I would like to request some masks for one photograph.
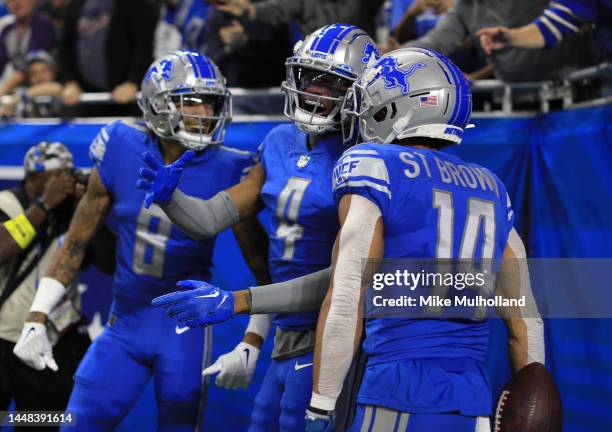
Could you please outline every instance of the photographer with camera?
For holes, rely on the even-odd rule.
[[[66,407],[72,386],[72,377],[90,342],[88,335],[78,330],[83,319],[78,311],[80,300],[76,284],[70,287],[66,298],[53,310],[46,330],[44,324],[28,323],[27,337],[35,339],[42,330],[48,333],[57,363],[52,359],[46,363],[41,357],[40,364],[28,367],[14,355],[13,350],[21,335],[40,277],[44,276],[56,251],[60,246],[77,203],[85,190],[80,173],[75,173],[72,154],[63,144],[56,142],[42,142],[29,149],[24,159],[25,178],[18,187],[0,192],[0,412],[8,409],[11,399],[15,400],[17,411],[52,410],[63,411]]]

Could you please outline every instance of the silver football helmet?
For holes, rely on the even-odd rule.
[[[358,129],[363,141],[386,143],[410,137],[426,137],[448,141],[449,145],[460,143],[471,115],[472,103],[470,87],[460,70],[446,57],[434,51],[421,48],[403,48],[388,53],[368,68],[354,84],[348,92],[342,114],[352,119],[347,128],[343,128],[345,141],[354,141]]]
[[[285,115],[294,121],[301,130],[310,134],[321,134],[341,130],[341,108],[348,89],[364,70],[370,59],[374,60],[379,58],[379,53],[373,40],[360,28],[347,24],[332,24],[317,30],[295,45],[293,55],[286,60],[286,80],[282,84],[282,89],[285,94]],[[327,93],[314,90],[322,87],[331,90],[331,94]]]
[[[226,81],[215,64],[207,57],[195,51],[184,50],[170,53],[155,61],[149,68],[141,84],[141,94],[138,103],[143,113],[146,125],[160,138],[175,139],[189,149],[200,150],[211,144],[219,144],[223,142],[226,124],[231,118],[232,109],[231,95],[226,85]]]

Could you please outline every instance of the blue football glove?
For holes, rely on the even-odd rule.
[[[175,317],[180,322],[190,327],[206,326],[226,321],[233,317],[234,313],[234,293],[223,290],[206,282],[194,280],[184,280],[177,283],[177,287],[187,291],[178,291],[155,298],[151,304],[155,307],[168,307],[167,313],[168,317]]]
[[[310,410],[306,410],[306,432],[334,432],[333,416],[316,413]]]
[[[174,163],[167,165],[160,163],[151,152],[144,152],[142,156],[149,168],[145,167],[140,168],[139,173],[139,178],[136,183],[136,188],[147,191],[144,202],[145,208],[149,208],[153,202],[159,204],[163,204],[168,202],[177,186],[182,172],[185,167],[196,155],[194,151],[188,150]]]

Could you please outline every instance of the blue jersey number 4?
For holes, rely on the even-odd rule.
[[[295,251],[295,242],[303,236],[303,228],[297,222],[301,205],[306,189],[312,180],[298,177],[290,177],[279,195],[276,210],[276,217],[278,221],[278,226],[276,232],[276,237],[285,239],[285,247],[282,259],[287,260],[293,259]]]

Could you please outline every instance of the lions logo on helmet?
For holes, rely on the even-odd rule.
[[[286,64],[287,79],[282,84],[282,89],[285,94],[285,115],[294,121],[301,130],[310,134],[319,134],[340,131],[342,123],[340,111],[347,91],[351,84],[361,75],[371,58],[376,59],[380,57],[373,40],[361,29],[352,25],[340,23],[326,26],[307,36],[304,40],[297,43],[294,49],[294,55],[288,58]]]
[[[369,63],[372,58],[372,56],[374,56],[374,60],[378,60],[380,57],[380,55],[376,46],[372,43],[369,42],[365,45],[363,55],[361,62],[365,64],[369,64]]]
[[[405,71],[398,68],[397,60],[392,57],[386,57],[377,64],[376,73],[368,85],[370,85],[378,79],[381,78],[385,80],[385,88],[389,89],[397,87],[400,87],[402,94],[406,95],[409,91],[409,82],[408,78],[418,69],[427,67],[424,63],[420,62],[415,63],[412,65]]]
[[[405,48],[393,51],[380,58],[374,65],[370,65],[359,80],[353,84],[347,95],[342,111],[352,121],[343,129],[345,141],[354,141],[358,124],[359,133],[364,141],[387,143],[410,137],[425,137],[447,141],[449,145],[460,143],[471,114],[472,104],[471,92],[468,84],[461,71],[446,57],[434,51],[421,48]]]
[[[207,57],[195,51],[184,50],[170,53],[154,62],[148,70],[141,84],[141,96],[138,103],[142,111],[146,125],[159,137],[178,140],[186,147],[195,150],[200,150],[211,144],[219,144],[223,142],[226,124],[231,118],[231,95],[226,86],[226,81],[215,64]]]

